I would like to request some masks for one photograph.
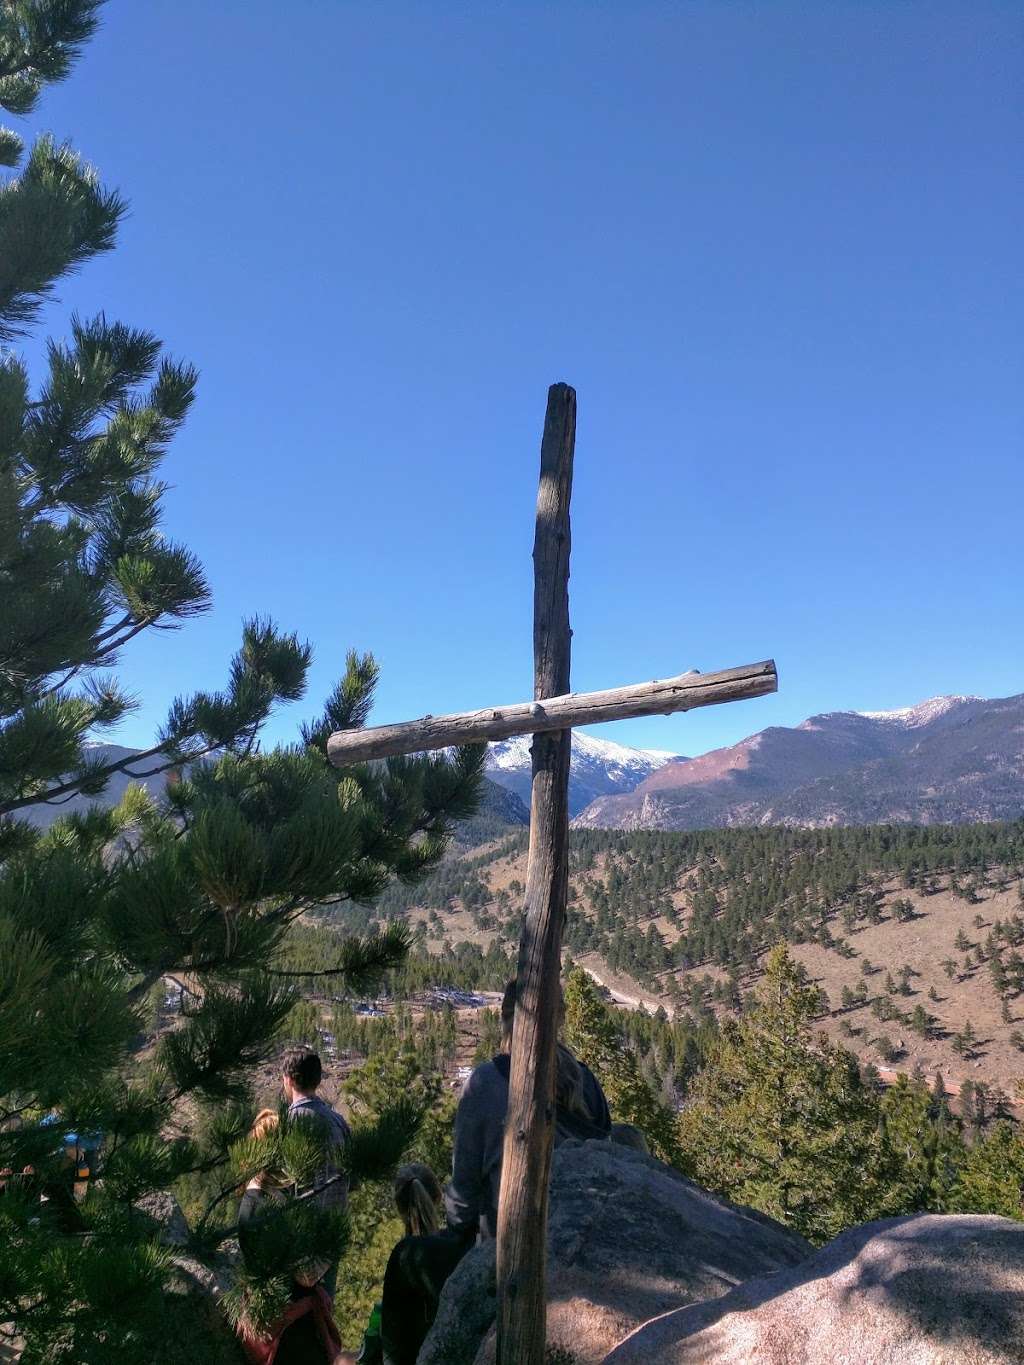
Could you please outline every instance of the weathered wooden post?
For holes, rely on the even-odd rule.
[[[417,720],[336,732],[328,738],[328,757],[339,766],[485,740],[493,741],[521,735],[660,714],[668,714],[766,695],[778,689],[775,662],[768,660],[704,674],[696,671],[600,691],[564,695],[548,700],[506,704],[439,716],[430,714]]]
[[[560,997],[560,955],[568,880],[568,787],[571,730],[535,733],[532,746],[531,821],[524,921],[518,964],[518,999],[512,1045],[510,1085],[498,1222],[497,1263],[498,1306],[497,1335],[499,1365],[542,1365],[546,1343],[546,1249],[548,1190],[553,1134],[554,1080]],[[534,552],[534,627],[535,701],[570,692],[569,560],[571,544],[569,515],[575,432],[576,394],[568,385],[556,383],[549,390],[543,437]]]

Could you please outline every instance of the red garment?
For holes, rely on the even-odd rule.
[[[332,1301],[322,1285],[318,1284],[299,1298],[292,1301],[267,1338],[254,1338],[244,1324],[240,1324],[238,1334],[250,1365],[273,1365],[284,1333],[291,1326],[309,1313],[313,1314],[319,1338],[323,1346],[325,1365],[334,1365],[342,1349],[341,1338],[334,1318]]]

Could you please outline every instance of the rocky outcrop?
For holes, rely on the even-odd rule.
[[[871,1223],[846,1232],[798,1266],[754,1278],[721,1297],[676,1309],[639,1328],[607,1356],[604,1365],[791,1365],[1003,1365],[1024,1362],[1024,1224],[993,1216],[913,1216]]]
[[[161,1244],[170,1251],[172,1271],[167,1286],[163,1310],[169,1324],[180,1320],[191,1358],[218,1365],[243,1365],[244,1355],[222,1309],[222,1300],[231,1283],[232,1252],[237,1250],[237,1243],[228,1243],[229,1250],[214,1264],[201,1261],[189,1253],[190,1236],[187,1222],[175,1198],[165,1190],[139,1199],[136,1212],[149,1221]]]
[[[799,1264],[812,1251],[807,1242],[768,1218],[717,1199],[661,1163],[641,1153],[612,1143],[568,1142],[556,1151],[551,1184],[549,1232],[548,1342],[571,1352],[578,1365],[598,1365],[612,1346],[646,1320],[694,1300],[718,1297],[746,1279]],[[494,1243],[480,1246],[467,1256],[445,1288],[436,1322],[420,1354],[418,1365],[484,1365],[493,1360],[493,1323],[495,1314]]]

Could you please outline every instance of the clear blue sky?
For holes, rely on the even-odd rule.
[[[584,689],[776,657],[782,682],[777,698],[604,728],[609,738],[691,754],[826,709],[895,707],[946,691],[1001,695],[1024,689],[1022,583],[1022,98],[1024,19],[1018,3],[723,3],[344,3],[340,0],[110,0],[104,27],[70,81],[45,97],[37,123],[71,139],[132,202],[118,249],[65,287],[46,324],[59,335],[72,308],[150,327],[202,371],[200,398],[168,461],[167,528],[205,561],[217,602],[208,618],[128,650],[120,673],[146,702],[120,737],[145,743],[175,690],[221,685],[243,614],[264,612],[315,642],[314,698],[325,692],[349,644],[376,651],[384,670],[376,717],[382,721],[525,698],[531,689],[532,532],[540,429],[548,383],[565,379],[579,392],[573,556],[574,687]],[[283,737],[310,707],[295,707],[273,727]]]

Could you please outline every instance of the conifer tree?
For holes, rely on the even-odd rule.
[[[454,821],[473,813],[479,794],[483,749],[335,772],[325,759],[327,733],[366,721],[378,672],[371,656],[351,654],[342,680],[293,748],[261,754],[260,730],[275,705],[304,695],[311,647],[263,620],[249,621],[222,693],[193,693],[176,701],[151,747],[127,763],[97,761],[86,746],[89,737],[124,718],[130,699],[106,672],[135,635],[180,623],[207,606],[209,589],[193,554],[162,536],[158,467],[193,398],[195,372],[164,358],[153,335],[102,318],[72,321],[69,340],[49,344],[43,388],[32,398],[25,364],[9,349],[0,353],[0,1056],[0,1169],[13,1171],[0,1200],[0,1319],[23,1335],[26,1362],[131,1362],[172,1361],[176,1338],[163,1290],[173,1269],[144,1203],[185,1174],[214,1182],[210,1204],[194,1230],[197,1250],[214,1256],[231,1228],[226,1212],[239,1182],[271,1162],[302,1183],[323,1161],[323,1134],[286,1124],[257,1144],[247,1139],[251,1068],[269,1055],[296,999],[296,974],[282,959],[290,926],[312,908],[370,901],[394,877],[411,881],[440,859]],[[19,171],[0,187],[0,343],[22,337],[62,275],[112,246],[124,205],[71,150],[42,137],[26,155],[15,133],[0,130],[0,160]],[[17,117],[32,110],[45,83],[64,78],[99,19],[99,0],[5,0],[0,7],[0,106]],[[343,1224],[296,1200],[248,1278],[246,1311],[257,1320],[274,1315],[301,1247],[337,1254],[346,1237]],[[418,1108],[401,1097],[366,1123],[345,1152],[352,1174],[381,1177],[394,1165],[418,1128]],[[344,989],[360,989],[405,957],[408,936],[395,926],[368,936],[339,937],[334,960],[317,970]],[[114,770],[133,775],[169,769],[173,778],[160,805],[133,786],[117,807],[80,810],[42,832],[19,814],[33,804],[102,794]],[[153,987],[170,974],[185,986],[181,1024],[140,1052],[144,1008]],[[75,1199],[65,1138],[71,1132],[93,1149],[84,1199]]]
[[[911,1014],[909,1026],[917,1033],[924,1038],[929,1038],[933,1022],[931,1015],[926,1011],[922,1005],[918,1003]]]
[[[733,1199],[760,1209],[819,1243],[843,1228],[870,1217],[880,1205],[879,1182],[883,1167],[877,1096],[862,1083],[854,1056],[813,1031],[818,992],[782,945],[770,952],[762,985],[751,1011],[738,1021],[727,1021],[680,1119],[682,1142],[701,1182]]]
[[[134,703],[109,673],[124,646],[144,631],[171,628],[208,608],[209,588],[196,556],[161,533],[160,462],[193,401],[197,377],[193,367],[166,358],[152,333],[99,317],[71,320],[69,338],[49,343],[42,389],[33,397],[26,366],[11,349],[0,350],[0,590],[5,608],[0,626],[0,857],[33,842],[33,829],[18,813],[42,800],[63,804],[77,794],[99,795],[117,770],[148,775],[211,752],[249,746],[275,703],[299,696],[310,656],[295,639],[265,627],[248,631],[224,692],[195,694],[174,704],[152,748],[127,760],[105,761],[85,748],[87,739],[122,720]],[[0,344],[23,337],[61,277],[112,246],[125,205],[69,147],[40,136],[26,155],[16,132],[0,128],[0,163],[19,169],[0,189]],[[15,0],[0,7],[0,108],[19,116],[34,110],[44,84],[64,78],[99,20],[100,0]]]
[[[888,1035],[882,1034],[873,1040],[874,1046],[879,1056],[883,1061],[890,1062],[895,1060],[899,1054],[899,1049]]]
[[[950,1209],[956,1212],[990,1213],[1020,1220],[1024,1217],[1024,1143],[1017,1125],[1004,1121],[996,1124],[987,1136],[976,1139],[968,1149],[961,1165],[951,1197]]]
[[[430,1067],[430,1059],[414,1040],[399,1047],[393,1043],[372,1054],[345,1085],[346,1097],[363,1120],[374,1123],[391,1108],[396,1094],[411,1093],[424,1116],[422,1126],[406,1158],[424,1162],[443,1180],[451,1168],[456,1095],[443,1084],[443,1075]],[[361,1185],[350,1201],[350,1238],[338,1279],[335,1312],[343,1340],[358,1343],[374,1303],[379,1300],[388,1257],[404,1231],[396,1210],[391,1186],[378,1184]]]
[[[636,1056],[628,1047],[611,1011],[603,1003],[591,978],[581,968],[573,968],[567,980],[565,990],[566,1013],[565,1032],[567,1043],[581,1060],[595,1072],[605,1092],[614,1121],[632,1124],[645,1134],[652,1154],[684,1170],[684,1157],[678,1134],[675,1114],[658,1096],[643,1075]]]
[[[881,1106],[886,1164],[884,1200],[886,1212],[894,1215],[918,1212],[946,1212],[951,1206],[951,1192],[965,1150],[959,1123],[950,1111],[944,1092],[932,1093],[925,1083],[901,1076],[882,1095]]]

